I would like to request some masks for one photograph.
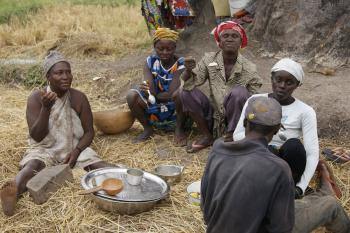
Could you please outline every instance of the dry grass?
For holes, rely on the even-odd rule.
[[[150,171],[157,165],[163,163],[181,164],[186,166],[182,182],[172,187],[171,194],[169,198],[158,205],[152,211],[133,216],[122,216],[99,210],[89,198],[77,195],[80,185],[80,178],[85,172],[78,169],[74,170],[74,182],[56,192],[47,203],[40,206],[34,204],[27,193],[19,202],[15,215],[9,218],[0,213],[1,232],[132,232],[205,232],[200,209],[187,203],[186,192],[186,186],[190,183],[199,179],[203,171],[208,149],[196,155],[188,155],[183,148],[172,147],[173,134],[164,134],[158,135],[151,141],[143,144],[135,145],[131,144],[131,138],[141,132],[141,127],[136,123],[131,130],[124,134],[113,136],[97,135],[92,146],[104,160],[115,163],[120,163]],[[12,88],[0,86],[1,97],[0,102],[2,109],[0,113],[0,183],[1,186],[5,181],[14,177],[18,170],[18,164],[26,147],[27,130],[25,120],[25,101],[30,91],[20,87]],[[350,179],[349,166],[331,165],[343,191],[342,203],[350,214]],[[103,88],[91,92],[91,103],[94,109],[104,109],[114,105],[108,100],[101,101],[97,96]],[[322,139],[321,143],[322,147],[338,145],[342,143]],[[121,76],[122,80],[127,80],[132,72]],[[81,88],[89,92],[88,83]]]
[[[140,13],[139,6],[126,6],[112,7],[71,5],[63,5],[48,6],[39,11],[35,14],[29,15],[25,25],[19,18],[13,17],[9,24],[4,24],[0,25],[0,51],[1,57],[13,57],[14,55],[24,57],[33,57],[44,56],[49,48],[57,48],[61,50],[68,56],[85,57],[116,58],[131,53],[138,49],[147,47],[150,43],[150,39],[143,19]]]
[[[163,163],[185,165],[186,167],[182,182],[172,187],[170,197],[158,205],[151,211],[134,216],[122,216],[99,210],[89,198],[76,195],[80,188],[80,178],[85,171],[74,169],[74,181],[54,194],[47,203],[39,206],[34,204],[27,193],[19,202],[15,215],[7,218],[0,210],[0,232],[197,232],[204,232],[205,229],[199,207],[188,204],[186,194],[186,185],[201,178],[208,150],[193,155],[187,154],[183,148],[177,148],[172,146],[173,134],[158,134],[153,140],[143,144],[135,145],[131,144],[131,139],[141,132],[140,124],[135,124],[132,129],[123,134],[112,136],[97,135],[92,146],[104,160],[114,163],[120,163],[150,171],[157,165]],[[72,57],[84,58],[89,57],[110,58],[119,57],[129,53],[139,52],[141,48],[150,43],[149,37],[138,7],[125,7],[112,8],[93,6],[54,6],[42,9],[35,15],[29,16],[29,22],[23,26],[19,20],[14,20],[8,25],[0,25],[0,53],[2,57],[22,57],[26,56],[35,57],[41,56],[50,48],[56,46]],[[27,127],[25,120],[25,103],[30,91],[15,83],[11,88],[0,85],[0,186],[15,176],[18,171],[18,165],[26,148]],[[142,69],[131,66],[119,71],[113,70],[113,65],[104,65],[97,61],[86,63],[76,60],[73,69],[75,80],[73,85],[87,94],[94,111],[112,108],[123,102],[125,93],[137,79],[141,77]],[[343,191],[342,204],[350,214],[350,166],[331,164]],[[348,146],[348,140],[321,140],[321,148],[339,145]],[[92,81],[95,76],[103,77],[97,81]]]
[[[188,204],[186,196],[186,186],[193,181],[200,179],[204,166],[208,150],[195,155],[188,155],[183,148],[176,148],[172,146],[173,135],[157,135],[153,141],[138,145],[131,144],[131,139],[141,132],[141,125],[135,124],[131,130],[124,134],[112,136],[97,135],[92,146],[104,160],[114,163],[120,163],[150,171],[157,165],[163,163],[185,165],[186,169],[182,182],[172,187],[171,194],[169,198],[158,205],[152,211],[133,216],[121,216],[99,210],[89,198],[76,195],[80,188],[80,178],[85,172],[78,169],[74,170],[74,182],[55,193],[49,201],[41,206],[35,205],[27,193],[19,202],[15,216],[7,218],[0,212],[0,223],[2,227],[0,231],[5,232],[204,232],[205,228],[202,219],[202,215],[199,208]],[[14,177],[18,170],[18,164],[27,145],[26,141],[27,131],[25,120],[25,101],[30,91],[19,86],[12,88],[0,86],[0,104],[3,109],[0,113],[0,185]],[[124,95],[126,90],[141,77],[141,69],[135,68],[118,75],[108,68],[102,69],[100,65],[90,66],[88,70],[81,69],[85,66],[84,63],[74,65],[79,68],[73,71],[75,79],[73,85],[86,93],[94,111],[112,108],[125,101]],[[343,191],[342,204],[350,214],[350,187],[349,166],[342,166],[335,164],[331,164]],[[345,140],[337,141],[321,140],[321,148],[339,145],[346,146]],[[103,77],[97,81],[92,81],[95,76]],[[316,233],[324,233],[324,229],[319,229]]]
[[[93,146],[102,158],[113,163],[121,163],[134,167],[138,167],[150,171],[157,165],[161,163],[170,163],[186,165],[183,181],[172,188],[170,198],[161,203],[152,211],[134,216],[121,216],[99,210],[89,198],[77,195],[80,185],[80,177],[84,172],[78,169],[74,171],[75,180],[66,187],[58,191],[48,202],[41,206],[35,205],[27,193],[19,202],[15,216],[8,218],[0,213],[1,232],[30,232],[79,232],[83,231],[102,232],[203,232],[204,228],[199,207],[192,206],[187,203],[185,187],[191,182],[200,179],[204,164],[205,152],[193,156],[185,154],[183,149],[179,149],[172,146],[172,136],[167,135],[157,136],[153,141],[138,145],[132,145],[130,139],[141,131],[140,125],[135,125],[130,131],[125,134],[114,136],[96,136]],[[26,139],[27,132],[24,113],[26,97],[29,93],[28,89],[6,88],[0,85],[1,96],[0,103],[4,110],[0,114],[0,141],[1,145],[0,152],[0,186],[18,172],[18,164],[26,147]],[[168,148],[165,154],[163,148]]]

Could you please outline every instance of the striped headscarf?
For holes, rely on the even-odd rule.
[[[169,40],[175,42],[177,42],[178,38],[178,32],[175,31],[168,28],[164,28],[158,27],[155,31],[154,35],[153,36],[153,41],[154,43],[158,41],[159,40]]]
[[[245,30],[244,29],[241,25],[235,22],[231,21],[227,21],[221,23],[216,27],[212,30],[211,35],[212,33],[218,46],[219,44],[219,37],[220,35],[223,31],[231,29],[236,31],[240,34],[241,38],[241,48],[243,48],[247,46],[248,41]]]

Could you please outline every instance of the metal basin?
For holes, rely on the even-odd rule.
[[[103,190],[90,195],[100,208],[108,211],[131,215],[150,210],[161,200],[167,198],[169,191],[169,186],[163,179],[151,173],[145,172],[140,185],[129,185],[126,180],[126,173],[128,169],[124,168],[101,168],[89,172],[82,177],[81,183],[84,189],[89,189],[99,185],[107,178],[117,178],[122,180],[124,187],[122,191],[114,196],[107,195]]]
[[[184,168],[184,166],[170,165],[159,165],[154,169],[154,173],[163,179],[169,184],[174,184],[180,181]]]
[[[134,202],[118,201],[97,196],[93,194],[91,196],[98,207],[104,210],[116,213],[123,215],[132,215],[148,211],[152,209],[160,200],[147,201],[143,202]]]

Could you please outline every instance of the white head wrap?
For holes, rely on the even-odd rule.
[[[295,77],[300,83],[300,86],[303,82],[304,74],[301,64],[289,58],[284,58],[280,60],[272,67],[271,72],[284,71],[288,72],[289,73]]]

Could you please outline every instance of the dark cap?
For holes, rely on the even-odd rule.
[[[282,108],[278,101],[272,98],[260,96],[261,97],[253,97],[249,100],[245,113],[245,118],[249,121],[256,124],[268,126],[273,126],[278,125],[281,123],[282,113]]]

